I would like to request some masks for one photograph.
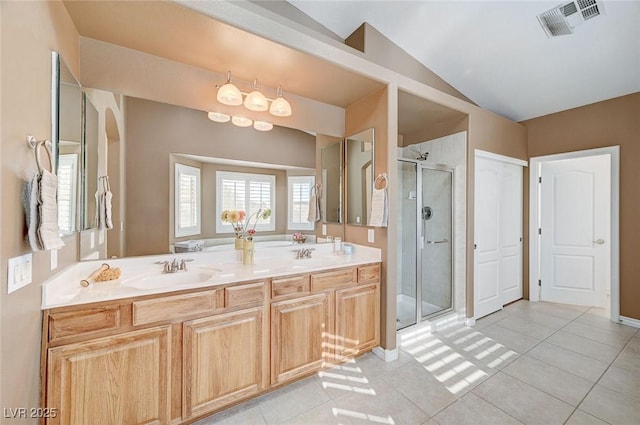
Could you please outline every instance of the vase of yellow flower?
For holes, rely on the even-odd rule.
[[[241,210],[224,210],[221,215],[222,222],[231,224],[233,228],[236,237],[234,243],[235,241],[235,250],[243,250],[244,235],[244,231],[243,222],[245,219],[246,215],[245,211]]]
[[[244,231],[247,234],[243,244],[243,250],[242,261],[243,265],[254,265],[254,243],[253,238],[256,233],[255,227],[260,219],[266,220],[271,214],[271,209],[264,209],[260,208],[257,212],[249,216],[245,224]],[[251,221],[254,220],[253,227],[251,227]]]

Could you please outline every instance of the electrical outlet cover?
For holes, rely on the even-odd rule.
[[[32,254],[29,253],[21,256],[12,258],[8,260],[8,270],[7,293],[11,293],[31,283],[32,279]]]

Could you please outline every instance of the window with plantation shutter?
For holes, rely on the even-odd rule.
[[[58,179],[58,221],[59,233],[63,235],[71,233],[75,230],[77,197],[77,172],[78,154],[60,154],[57,173]]]
[[[259,210],[271,209],[271,216],[265,220],[258,220],[255,228],[259,231],[275,231],[275,175],[258,174],[216,171],[216,233],[234,233],[231,224],[221,222],[221,215],[223,210],[243,210],[248,218]]]
[[[315,176],[288,176],[288,230],[314,230],[314,223],[307,220],[309,212],[309,206],[311,190],[315,182]]]
[[[201,194],[200,169],[176,163],[175,166],[175,236],[178,237],[197,235],[201,233]]]

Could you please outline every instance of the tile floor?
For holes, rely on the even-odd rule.
[[[401,333],[402,346],[398,361],[386,363],[370,353],[349,362],[199,421],[197,425],[253,425],[298,424],[302,425],[371,424],[443,425],[554,424],[578,425],[615,424],[629,425],[640,424],[640,333],[638,329],[609,322],[605,310],[556,304],[519,301],[481,320],[472,328],[445,322],[432,331],[426,329]]]

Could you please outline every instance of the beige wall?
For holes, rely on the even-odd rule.
[[[250,128],[240,128],[228,123],[216,123],[209,120],[204,112],[135,98],[126,98],[126,135],[127,143],[126,160],[127,186],[126,237],[127,255],[139,255],[167,252],[170,239],[170,187],[173,174],[170,169],[170,153],[188,154],[307,168],[315,168],[315,137],[300,131],[277,127],[268,132],[260,132]]]
[[[375,176],[387,172],[389,165],[388,148],[389,144],[388,131],[388,89],[385,88],[362,99],[348,106],[346,110],[345,130],[347,135],[353,135],[369,128],[374,128],[375,138],[375,163],[374,172]],[[345,225],[345,240],[353,243],[377,247],[382,249],[382,262],[381,303],[381,346],[387,349],[394,349],[396,345],[395,327],[396,307],[396,296],[395,277],[390,281],[385,267],[388,253],[387,246],[387,228],[374,228],[375,236],[375,243],[369,243],[367,238],[368,226]]]
[[[640,182],[640,110],[640,92],[606,101],[537,118],[523,122],[528,132],[528,148],[530,157],[618,145],[620,146],[620,315],[640,320],[640,263],[637,259],[640,251],[640,220],[636,217],[640,204],[638,193]]]
[[[4,408],[39,407],[40,374],[41,294],[40,284],[54,273],[49,270],[49,253],[35,252],[33,259],[33,283],[11,294],[7,295],[7,259],[30,251],[24,241],[25,229],[21,198],[24,181],[36,171],[33,153],[23,141],[29,132],[39,139],[51,139],[51,50],[57,50],[62,54],[72,72],[78,75],[79,46],[78,35],[61,2],[32,2],[0,1],[1,55],[1,101],[0,120],[2,124],[0,141],[1,163],[1,176],[0,197],[2,204],[0,223],[1,240],[0,303],[1,318],[0,405]],[[77,235],[65,239],[66,246],[58,253],[59,268],[77,260]],[[14,419],[2,418],[2,424],[38,424],[37,419]]]
[[[346,44],[364,53],[367,59],[388,69],[393,70],[417,81],[421,82],[441,91],[468,102],[473,103],[473,102],[416,59],[400,48],[371,25],[365,22],[345,40]]]

